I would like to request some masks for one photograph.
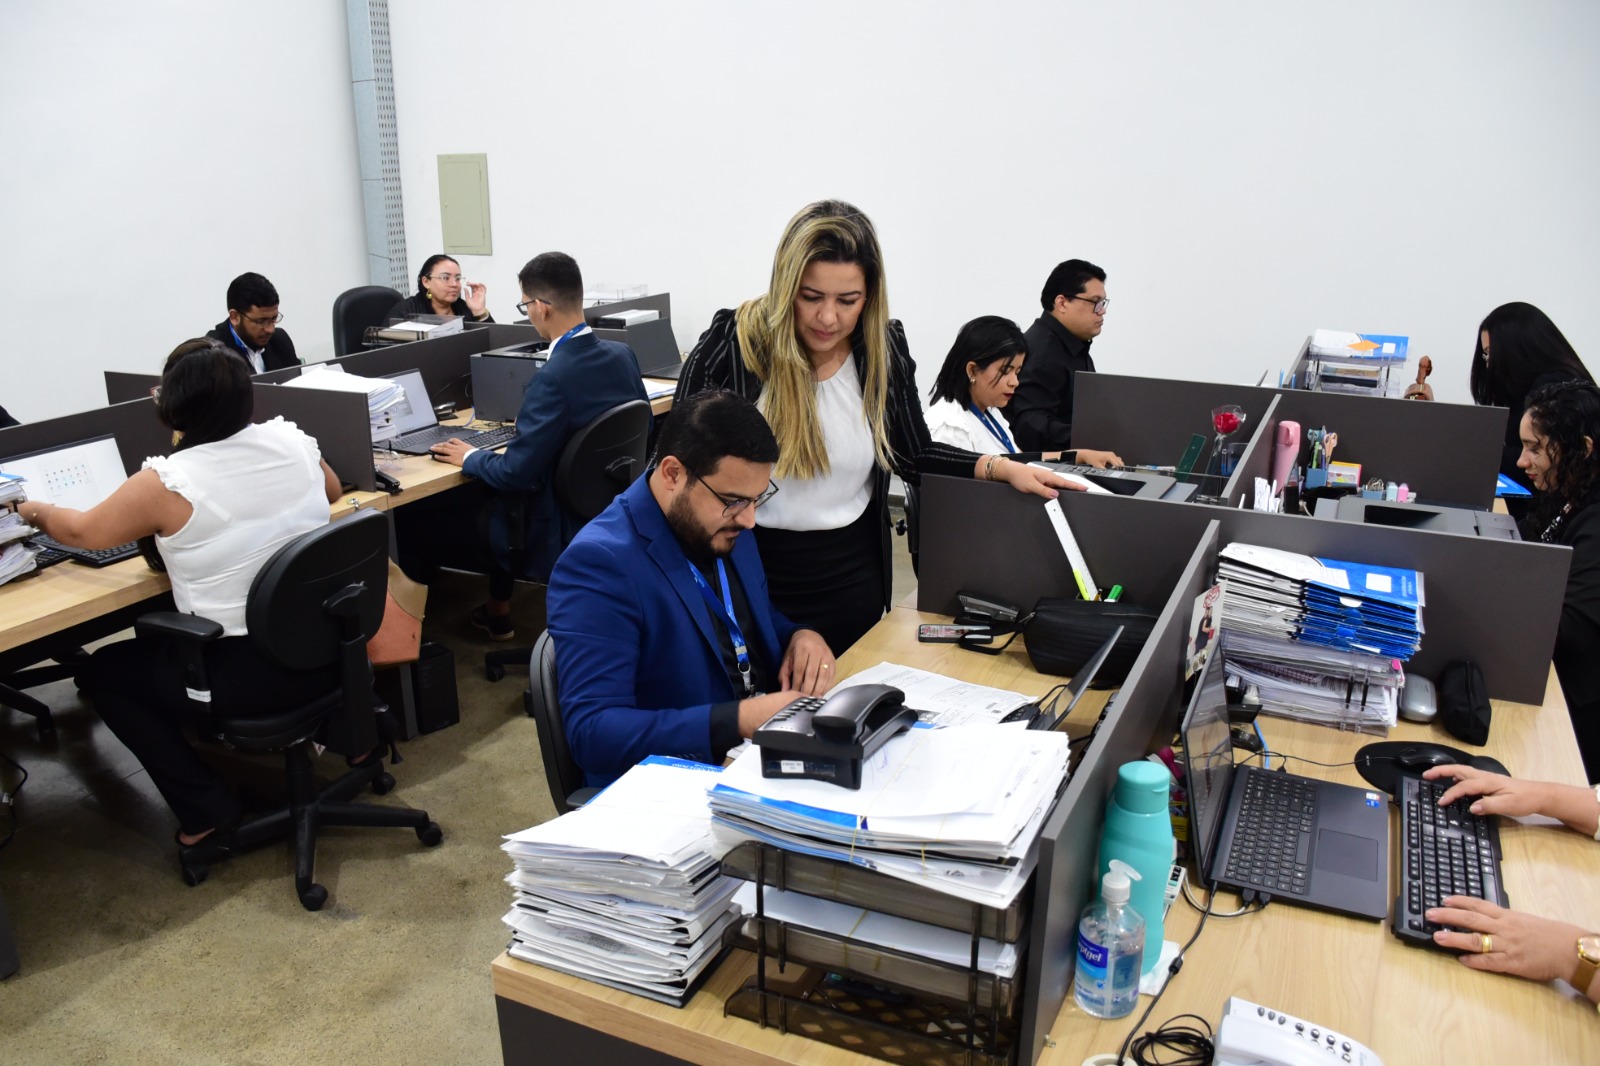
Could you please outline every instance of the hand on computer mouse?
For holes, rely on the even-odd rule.
[[[1538,814],[1556,818],[1575,830],[1593,836],[1600,821],[1600,803],[1593,789],[1549,782],[1526,781],[1458,764],[1450,764],[1427,769],[1422,776],[1429,781],[1449,776],[1456,781],[1441,797],[1441,806],[1469,797],[1477,797],[1469,808],[1474,814],[1516,817]]]
[[[462,466],[466,455],[474,449],[458,438],[452,438],[447,441],[431,446],[430,453],[433,459],[456,466]]]

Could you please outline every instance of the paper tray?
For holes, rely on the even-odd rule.
[[[873,985],[883,985],[942,1002],[964,1011],[969,1003],[969,987],[975,994],[976,1008],[1002,1022],[1013,1021],[1022,999],[1018,980],[980,972],[923,957],[849,939],[774,919],[747,915],[724,932],[725,944],[757,952],[756,930],[759,926],[765,933],[767,955],[785,964],[797,963],[829,973],[847,973]]]
[[[981,936],[1003,943],[1017,943],[1026,928],[1027,906],[1033,891],[1026,887],[1007,909],[985,907],[847,863],[785,851],[754,840],[741,843],[721,860],[723,874],[779,888],[963,932],[971,933],[975,911]]]

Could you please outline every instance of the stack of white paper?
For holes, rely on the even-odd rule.
[[[719,955],[723,932],[739,915],[731,900],[738,882],[721,876],[711,849],[706,790],[719,768],[655,756],[631,769],[581,809],[505,838],[516,868],[507,880],[516,890],[514,905],[503,919],[514,935],[507,951],[515,957],[666,1002],[680,1003],[697,977]]]
[[[1068,738],[1064,733],[978,724],[936,729],[918,727],[886,743],[864,766],[862,788],[850,791],[824,782],[762,777],[759,750],[750,749],[726,769],[710,794],[714,838],[722,854],[747,839],[855,864],[977,903],[1004,908],[1016,898],[1037,861],[1037,834],[1067,776]]]
[[[37,531],[11,509],[0,510],[0,544],[5,546],[0,555],[0,585],[36,569],[35,551],[20,542]],[[0,505],[27,500],[22,477],[0,474]]]
[[[917,709],[920,721],[938,727],[980,722],[997,723],[1010,713],[1031,702],[1033,698],[1020,693],[973,684],[943,675],[911,667],[882,662],[875,666],[859,672],[840,682],[837,689],[862,684],[884,684],[900,689],[905,695],[905,705]]]
[[[392,409],[407,401],[403,386],[390,379],[364,377],[343,372],[341,368],[329,368],[313,363],[300,376],[283,383],[287,387],[309,388],[358,393],[366,396],[373,442],[379,442],[397,436],[398,428],[393,424]]]

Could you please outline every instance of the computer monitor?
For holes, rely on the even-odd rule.
[[[1198,871],[1203,880],[1210,876],[1211,862],[1231,789],[1234,767],[1224,667],[1220,650],[1214,649],[1206,661],[1192,697],[1182,727],[1189,819],[1189,838],[1194,847]]]
[[[86,511],[100,504],[128,479],[114,436],[108,434],[84,441],[0,459],[0,471],[24,478],[28,499]]]
[[[419,370],[409,370],[388,376],[404,389],[405,397],[403,402],[389,410],[398,435],[403,435],[436,425],[437,419],[433,410],[431,399]]]

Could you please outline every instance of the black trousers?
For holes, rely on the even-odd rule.
[[[205,731],[209,726],[207,716],[188,700],[175,643],[163,638],[138,638],[105,646],[93,653],[81,680],[101,719],[137,758],[176,815],[183,832],[191,834],[235,822],[241,806],[234,792],[189,744],[182,730],[187,726]],[[207,647],[207,665],[215,707],[232,717],[266,716],[317,698],[339,684],[339,667],[307,672],[282,671],[263,660],[249,637],[224,637]]]
[[[759,527],[754,530],[773,604],[794,623],[819,631],[835,656],[842,655],[884,615],[884,575],[882,514],[874,501],[851,525],[834,530],[796,531]]]
[[[424,584],[431,584],[440,567],[488,574],[490,599],[501,601],[511,600],[515,582],[512,571],[492,555],[487,542],[487,509],[498,495],[478,481],[467,484],[397,509],[393,512],[399,565],[410,578]]]

